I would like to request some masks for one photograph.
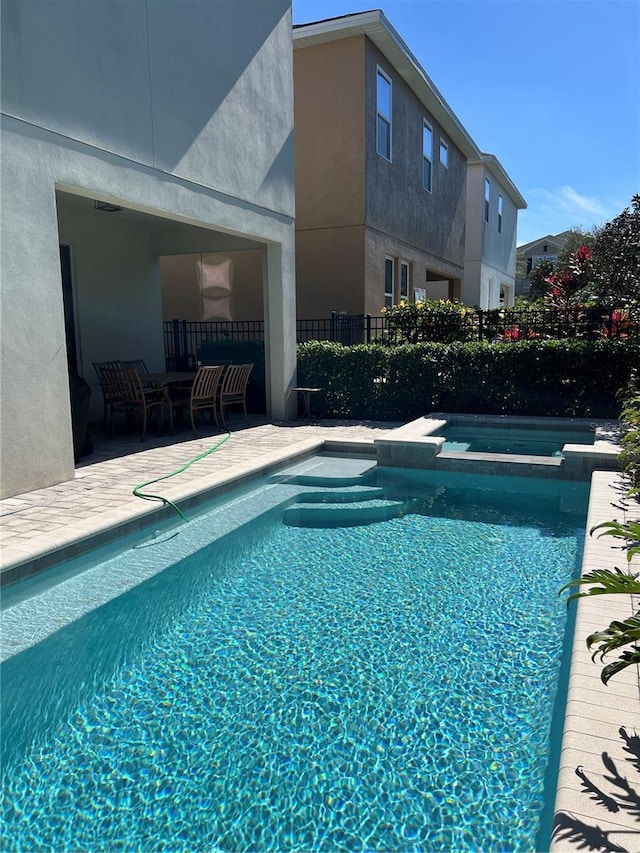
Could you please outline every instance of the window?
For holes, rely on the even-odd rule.
[[[557,255],[539,255],[537,256],[533,256],[527,260],[531,262],[531,269],[535,268],[540,262],[544,261],[548,261],[553,263],[557,262]],[[527,271],[531,271],[530,269]]]
[[[385,257],[385,279],[384,302],[385,309],[393,306],[394,298],[394,259],[390,257]]]
[[[409,264],[406,262],[401,262],[400,267],[400,299],[408,300],[409,290]]]
[[[485,222],[489,222],[489,216],[490,206],[489,208],[490,200],[490,180],[485,178],[484,189],[484,218]]]
[[[433,135],[432,128],[425,121],[423,124],[423,186],[427,191],[432,191],[432,171],[433,149]]]
[[[377,152],[387,160],[391,161],[391,110],[392,88],[391,80],[387,76],[379,67],[377,73]]]
[[[498,233],[502,233],[502,228],[503,206],[503,199],[502,195],[498,195],[498,202],[497,206],[498,218]]]
[[[446,142],[441,139],[440,142],[439,152],[440,162],[444,167],[448,168],[448,146]]]

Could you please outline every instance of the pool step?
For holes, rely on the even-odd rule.
[[[384,499],[386,496],[386,490],[382,487],[366,486],[356,485],[328,490],[324,489],[319,489],[315,491],[303,492],[298,495],[296,499],[296,505],[307,504],[323,504],[332,503],[336,504],[355,503],[379,499]]]
[[[332,501],[324,499],[318,494],[312,500],[293,504],[284,510],[282,519],[284,524],[294,527],[332,528],[339,527],[361,526],[384,521],[404,515],[407,507],[403,501],[388,500],[381,497],[374,497],[370,494],[358,494],[355,499]],[[383,491],[375,488],[375,493]]]
[[[376,471],[374,466],[370,471],[353,476],[325,475],[295,475],[286,477],[282,482],[292,485],[312,486],[333,489],[342,488],[352,486],[365,486],[375,482],[376,476]]]

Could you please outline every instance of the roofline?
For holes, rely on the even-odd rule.
[[[560,234],[556,235],[549,234],[545,236],[540,237],[519,246],[517,248],[518,251],[527,250],[532,247],[539,243],[543,243],[546,241],[555,241],[559,243],[565,242],[561,239],[559,239],[562,235],[567,233],[565,232],[560,232]]]
[[[468,166],[477,165],[483,165],[506,189],[518,209],[527,209],[527,203],[495,155],[491,154],[482,153],[479,159],[475,160],[469,160]]]
[[[361,35],[368,37],[406,82],[436,121],[440,124],[451,141],[471,160],[481,159],[482,154],[469,134],[428,75],[381,10],[373,10],[294,26],[293,41],[294,50]]]

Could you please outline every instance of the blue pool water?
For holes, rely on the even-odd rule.
[[[67,581],[63,599],[81,598],[83,581],[96,596],[121,569],[150,572],[147,579],[3,662],[3,837],[5,850],[226,850],[535,851],[542,820],[566,610],[556,591],[575,573],[581,553],[587,491],[586,486],[451,474],[366,475],[364,488],[314,486],[301,465],[291,484],[278,477],[249,496],[192,523],[198,545],[188,545],[188,528],[159,545],[148,544]],[[206,545],[200,540],[244,513],[247,504],[267,511]],[[40,609],[60,590],[53,586],[33,599]],[[191,550],[156,575],[168,552],[178,555]],[[339,503],[355,511],[341,527]]]
[[[465,452],[499,453],[542,456],[561,457],[564,444],[574,444],[593,445],[595,433],[589,430],[562,430],[519,428],[507,428],[496,426],[454,425],[443,428],[441,434],[446,439],[442,449],[446,451]]]

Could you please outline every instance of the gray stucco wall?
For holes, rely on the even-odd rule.
[[[457,266],[460,274],[464,263],[466,176],[466,158],[427,112],[417,97],[371,42],[367,41],[366,62],[366,222],[367,226],[399,239]],[[376,152],[376,77],[378,64],[392,80],[392,162],[387,161]],[[433,130],[433,189],[430,193],[422,187],[422,137],[423,119],[427,119]],[[448,143],[448,169],[441,165],[438,158],[440,137]]]
[[[2,109],[3,113],[195,183],[288,215],[293,211],[293,159],[290,8],[289,0],[138,0],[92,0],[86,3],[75,0],[2,0]]]
[[[158,266],[161,244],[133,248],[134,233],[122,238],[122,263],[128,263],[128,289],[108,285],[106,272],[96,273],[104,241],[114,237],[114,222],[99,239],[56,211],[56,191],[115,201],[125,207],[207,230],[221,232],[266,246],[265,312],[272,335],[267,354],[268,398],[274,417],[284,417],[292,407],[288,390],[295,379],[295,289],[293,211],[293,105],[290,1],[286,0],[213,0],[57,2],[2,0],[2,16],[2,310],[0,418],[2,496],[16,494],[74,477],[58,243],[82,243],[77,296],[90,300],[81,307],[83,369],[102,348],[106,328],[97,329],[101,311],[91,312],[90,303],[110,291],[110,314],[138,312],[139,351],[157,353],[161,327],[153,334],[160,303]]]

